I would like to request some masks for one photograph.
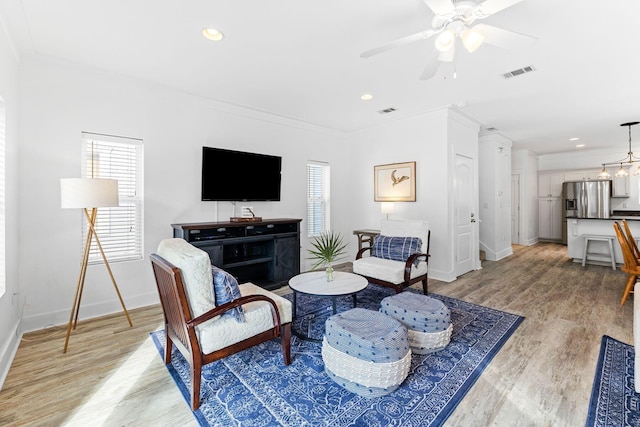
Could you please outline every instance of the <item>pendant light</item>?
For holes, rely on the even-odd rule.
[[[598,179],[611,179],[611,175],[606,169],[606,165],[614,165],[619,164],[620,166],[614,175],[617,177],[625,177],[629,175],[628,171],[624,168],[623,163],[630,165],[635,163],[640,162],[640,157],[636,157],[633,152],[631,145],[632,141],[631,134],[631,126],[634,126],[640,123],[640,122],[629,122],[619,125],[628,127],[628,152],[626,157],[621,160],[613,162],[608,162],[602,163],[603,169],[599,175],[598,174]],[[640,175],[640,164],[633,173],[633,175]]]
[[[611,179],[611,174],[606,170],[605,165],[606,164],[602,164],[603,168],[599,175],[596,177],[599,179]]]

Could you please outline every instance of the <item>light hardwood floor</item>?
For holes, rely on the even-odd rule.
[[[625,280],[623,273],[604,266],[589,266],[583,268],[566,257],[566,247],[556,244],[540,243],[531,247],[516,246],[514,255],[498,262],[484,261],[482,269],[467,274],[452,283],[429,280],[429,291],[525,316],[524,321],[489,365],[446,423],[451,426],[584,426],[601,338],[604,334],[632,344],[632,296],[622,308],[620,299]],[[197,425],[186,403],[167,372],[148,334],[162,327],[162,314],[159,305],[130,311],[135,326],[130,329],[122,313],[82,322],[72,334],[68,354],[62,354],[65,330],[62,326],[25,335],[0,395],[0,426],[42,425],[173,426]]]

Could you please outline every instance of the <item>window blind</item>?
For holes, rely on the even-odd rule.
[[[330,229],[329,218],[329,164],[320,162],[309,161],[307,165],[307,233],[309,237],[316,236]]]
[[[143,250],[142,245],[143,234],[142,159],[142,141],[138,139],[88,133],[84,132],[83,136],[84,177],[116,179],[118,181],[119,207],[104,207],[98,208],[95,228],[103,250],[109,262],[113,262],[142,259]],[[90,251],[89,264],[103,262],[98,246],[94,239]],[[83,228],[85,231],[88,224],[86,219],[83,215]]]

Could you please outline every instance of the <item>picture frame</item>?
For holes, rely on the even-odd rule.
[[[411,162],[396,163],[374,166],[374,202],[416,202],[416,161]]]

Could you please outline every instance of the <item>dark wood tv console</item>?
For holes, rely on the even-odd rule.
[[[286,285],[290,278],[300,273],[300,219],[265,219],[258,222],[217,222],[172,224],[174,237],[182,238],[209,254],[212,264],[227,271],[237,277],[239,283],[250,282],[270,290]]]

